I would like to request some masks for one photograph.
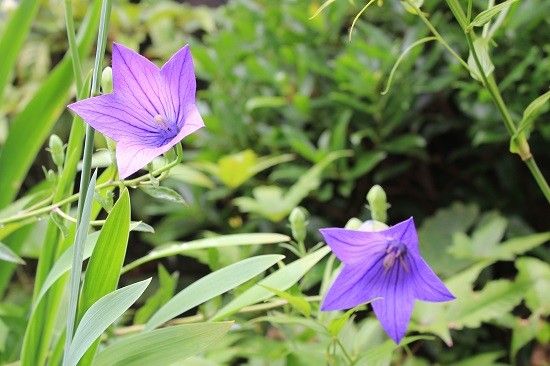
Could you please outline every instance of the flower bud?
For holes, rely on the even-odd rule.
[[[102,73],[101,80],[101,87],[104,94],[111,93],[113,89],[112,75],[112,71],[111,67],[105,67]]]
[[[308,223],[307,218],[307,211],[301,207],[296,207],[290,212],[289,219],[293,237],[298,242],[303,242],[305,239],[307,231],[307,227]]]
[[[387,219],[387,210],[389,206],[385,192],[380,185],[374,185],[369,191],[366,198],[367,198],[372,219],[379,222],[386,223]]]
[[[361,226],[363,224],[361,220],[357,218],[353,217],[354,218],[349,219],[345,226],[346,229],[354,230],[358,230]]]
[[[61,169],[64,163],[65,156],[63,143],[61,139],[56,135],[52,133],[49,140],[49,150],[53,161],[56,166]]]

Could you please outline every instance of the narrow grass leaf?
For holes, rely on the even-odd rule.
[[[158,259],[181,254],[187,251],[209,248],[215,248],[232,246],[253,245],[273,244],[290,241],[290,237],[281,234],[273,233],[253,233],[249,234],[234,234],[196,240],[187,242],[170,244],[164,247],[159,248],[152,251],[148,254],[134,261],[123,267],[122,274],[145,263]]]
[[[151,330],[176,316],[189,310],[240,285],[263,272],[268,268],[284,258],[284,255],[264,255],[245,259],[214,272],[204,277],[182,290],[153,315],[145,327],[146,330]]]
[[[72,366],[76,365],[86,351],[104,331],[120,317],[143,293],[149,284],[150,278],[114,291],[101,298],[90,307],[83,316],[75,333],[69,349],[66,364]]]
[[[15,253],[7,246],[4,244],[0,242],[0,260],[1,260],[17,264],[25,264],[25,261],[21,258]]]
[[[170,365],[202,352],[211,345],[217,343],[231,327],[232,322],[220,322],[218,323],[205,323],[187,324],[159,329],[127,337],[110,345],[98,354],[94,361],[94,366],[139,366],[162,365]]]
[[[316,251],[283,267],[265,278],[256,285],[242,293],[221,309],[217,313],[212,320],[218,320],[228,316],[236,312],[243,307],[259,302],[274,296],[274,293],[262,286],[264,286],[276,289],[280,291],[284,291],[289,288],[297,282],[317,263],[330,252],[330,247],[324,247]]]

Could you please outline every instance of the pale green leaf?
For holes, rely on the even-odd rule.
[[[281,255],[264,255],[245,259],[214,272],[198,280],[181,291],[171,299],[159,310],[153,315],[145,327],[146,330],[151,330],[157,327],[163,323],[203,303],[240,285],[261,273],[285,257]]]
[[[523,283],[527,282],[532,284],[531,288],[524,290],[525,301],[528,308],[533,312],[544,315],[550,315],[550,265],[536,258],[527,257],[523,257],[517,259],[515,264],[518,270],[517,281]]]
[[[472,21],[468,27],[470,28],[475,27],[480,27],[484,25],[488,22],[495,16],[502,11],[506,9],[511,5],[518,0],[507,0],[494,6],[482,12],[475,17]]]
[[[146,186],[141,186],[140,189],[147,194],[152,197],[158,199],[180,204],[185,204],[185,200],[183,198],[179,193],[172,189],[167,187],[161,186],[156,186],[148,185]]]
[[[276,295],[280,298],[286,300],[292,307],[300,312],[303,316],[308,317],[311,315],[311,307],[308,301],[306,301],[303,297],[292,295],[287,292],[272,288],[268,286],[263,285],[261,286],[265,288]]]
[[[7,246],[4,244],[0,242],[0,260],[18,264],[25,264],[25,261],[21,258],[15,253]]]
[[[79,324],[71,343],[67,356],[66,364],[71,366],[76,365],[80,359],[88,349],[103,332],[112,324],[140,297],[150,283],[150,278],[114,291],[102,297],[89,308],[83,316]]]
[[[181,254],[187,251],[209,248],[225,247],[247,245],[254,245],[273,244],[290,241],[290,237],[281,234],[271,233],[253,233],[249,234],[235,234],[195,240],[187,242],[169,244],[154,250],[148,254],[123,267],[122,274],[142,264],[158,259]]]
[[[156,330],[127,337],[115,342],[100,352],[94,361],[94,366],[136,366],[169,365],[197,354],[219,341],[231,326],[233,322],[221,322],[219,323],[201,323],[180,325]]]
[[[266,286],[283,291],[289,288],[297,282],[317,263],[330,251],[330,247],[325,247],[314,252],[283,267],[265,278],[256,285],[242,293],[221,309],[218,312],[212,319],[215,320],[226,317],[244,307],[264,300],[273,296],[273,293],[261,286]]]
[[[473,41],[473,46],[479,60],[483,74],[487,77],[492,74],[494,70],[494,66],[491,60],[489,53],[489,40],[482,38],[478,38]],[[483,80],[482,76],[480,72],[474,57],[472,51],[470,51],[467,63],[469,68],[471,77],[476,80],[482,82]]]
[[[548,102],[550,99],[550,91],[548,91],[531,102],[526,108],[523,113],[523,115],[518,127],[517,135],[524,133],[529,134],[532,128],[534,121],[544,110],[548,106]]]

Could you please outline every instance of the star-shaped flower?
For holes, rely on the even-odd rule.
[[[325,240],[335,254],[344,264],[340,273],[324,298],[321,308],[323,311],[348,309],[372,300],[372,307],[387,334],[398,344],[406,332],[415,300],[441,302],[453,300],[453,296],[420,255],[418,238],[413,219],[409,219],[381,231],[366,231],[337,228],[326,228],[320,230]]]
[[[187,45],[174,54],[166,64],[159,68],[149,60],[130,49],[115,43],[112,51],[113,93],[90,98],[72,104],[67,106],[95,129],[117,142],[116,156],[120,179],[123,179],[145,166],[156,157],[166,152],[188,135],[205,125],[195,105],[196,82],[192,57]]]

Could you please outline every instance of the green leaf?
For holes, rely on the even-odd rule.
[[[406,337],[402,339],[399,345],[395,344],[392,340],[386,340],[383,344],[372,347],[367,350],[362,357],[358,360],[357,365],[381,366],[385,366],[390,364],[393,356],[394,351],[400,347],[404,346],[418,340],[432,339],[432,337],[426,336],[412,336],[410,337]]]
[[[186,165],[180,164],[173,167],[169,170],[168,177],[179,181],[185,183],[191,184],[202,187],[207,188],[214,188],[214,183],[209,177],[198,170]]]
[[[188,251],[199,249],[225,247],[247,245],[254,245],[273,244],[290,241],[290,237],[281,234],[271,233],[254,233],[250,234],[236,234],[220,236],[180,243],[174,243],[155,249],[148,254],[128,264],[122,270],[122,274],[142,264],[158,259],[184,253]]]
[[[285,257],[281,255],[264,255],[245,259],[216,271],[200,279],[181,291],[169,301],[158,311],[154,314],[146,325],[144,330],[151,330],[171,319],[205,302],[238,286],[258,275]]]
[[[144,305],[140,309],[136,311],[134,318],[134,324],[144,324],[150,319],[152,315],[172,298],[177,286],[179,276],[178,271],[171,275],[163,266],[159,264],[158,269],[159,287],[153,295],[148,297]]]
[[[72,265],[72,259],[74,251],[74,246],[70,246],[57,260],[52,267],[45,280],[37,296],[33,306],[36,307],[40,302],[42,298],[51,287],[60,277],[71,269]],[[99,232],[94,232],[87,236],[84,248],[84,259],[89,258],[97,242],[99,236]]]
[[[23,0],[18,3],[17,8],[12,15],[5,26],[4,31],[0,39],[0,50],[2,50],[2,57],[0,57],[0,99],[9,80],[9,77],[17,60],[18,55],[31,28],[34,19],[39,9],[40,1],[36,0]]]
[[[201,352],[221,339],[231,326],[233,322],[222,322],[218,323],[205,323],[187,324],[160,329],[127,337],[115,342],[100,352],[94,361],[94,366],[139,366],[162,365],[170,365]]]
[[[18,264],[25,264],[25,261],[14,253],[9,247],[4,244],[0,242],[0,260]]]
[[[0,208],[6,206],[16,195],[29,168],[35,160],[36,155],[43,144],[53,126],[65,108],[69,91],[73,78],[71,57],[67,54],[64,58],[49,74],[33,97],[21,112],[17,114],[10,124],[10,131],[7,139],[0,154],[0,165],[2,169],[0,176]],[[99,12],[94,11],[99,2],[95,1],[90,7],[87,16],[82,24],[77,40],[81,57],[87,54],[93,43],[96,33]],[[19,32],[19,26],[17,22],[15,32]],[[23,16],[31,19],[28,14],[24,12]]]
[[[515,2],[518,0],[507,0],[492,7],[482,12],[475,17],[467,28],[480,27],[484,25],[488,22],[495,16],[502,11],[506,9]]]
[[[446,0],[447,3],[453,14],[459,23],[462,29],[465,30],[468,26],[468,20],[465,13],[460,4],[459,0]]]
[[[545,107],[548,107],[548,102],[550,99],[550,90],[544,94],[538,97],[530,103],[524,111],[523,116],[518,126],[518,130],[516,134],[517,135],[524,133],[528,135],[532,129],[535,120],[545,109]]]
[[[479,60],[483,74],[487,77],[492,74],[494,70],[494,66],[491,60],[489,53],[489,40],[482,38],[476,38],[473,42],[473,46]],[[467,63],[469,67],[471,77],[479,82],[483,82],[483,79],[479,71],[477,64],[473,55],[472,51],[470,51]]]
[[[510,347],[511,359],[514,360],[518,351],[522,348],[532,340],[541,332],[544,326],[549,326],[539,316],[538,314],[533,314],[530,318],[526,319],[514,318],[514,325],[512,329],[512,338]]]
[[[102,297],[89,308],[82,317],[74,336],[69,349],[66,362],[68,365],[75,366],[91,345],[100,337],[102,333],[122,315],[143,293],[149,284],[150,278],[114,291]]]
[[[343,314],[331,320],[327,327],[327,328],[329,332],[332,336],[337,337],[351,316],[357,309],[353,308],[354,309],[350,309]]]
[[[496,365],[497,363],[496,361],[503,356],[504,352],[502,351],[498,351],[494,352],[489,352],[480,354],[464,359],[459,362],[453,363],[449,366],[468,366],[491,365]]]
[[[167,187],[161,186],[156,186],[149,185],[145,186],[141,186],[140,189],[144,192],[150,196],[154,198],[176,203],[181,204],[185,204],[185,200],[183,198],[179,193],[172,189]]]
[[[267,286],[281,291],[285,291],[297,282],[318,262],[331,251],[329,247],[324,247],[312,253],[285,266],[271,274],[254,286],[242,293],[221,309],[217,313],[212,320],[218,320],[228,316],[236,312],[243,307],[265,300],[273,296],[273,293],[261,286]]]
[[[525,302],[527,306],[532,312],[546,316],[550,314],[550,266],[546,263],[536,258],[525,257],[516,259],[515,265],[518,271],[517,281],[521,283],[527,282],[532,284],[532,287],[528,289],[524,289]]]
[[[299,296],[292,295],[287,292],[272,288],[268,286],[260,285],[274,294],[283,299],[287,301],[289,305],[290,305],[295,309],[299,311],[303,316],[308,317],[311,315],[311,307],[309,303],[303,297]]]
[[[287,99],[283,97],[269,96],[262,96],[256,97],[251,98],[246,102],[245,107],[247,112],[251,112],[256,109],[263,108],[277,108],[282,107],[287,105],[288,103]]]

